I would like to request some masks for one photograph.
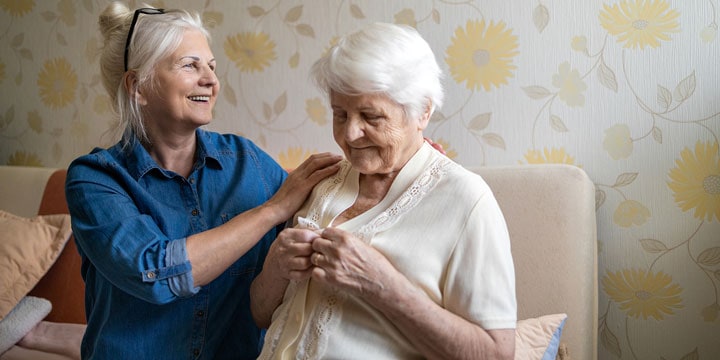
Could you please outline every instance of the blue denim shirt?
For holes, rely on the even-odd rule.
[[[241,213],[262,204],[276,192],[287,174],[272,158],[247,139],[197,129],[198,142],[196,162],[188,178],[160,168],[143,147],[136,142],[124,151],[120,143],[107,150],[98,149],[73,161],[68,169],[66,191],[75,239],[82,258],[82,275],[86,284],[85,302],[88,325],[82,345],[82,354],[84,359],[256,359],[264,332],[253,323],[249,306],[249,289],[251,282],[260,271],[269,247],[282,225],[269,232],[247,253],[215,280],[202,288],[193,288],[192,270],[185,251],[185,237],[219,226]]]

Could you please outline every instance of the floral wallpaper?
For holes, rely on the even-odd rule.
[[[599,262],[599,359],[715,359],[720,353],[720,78],[719,1],[715,0],[621,0],[575,1],[543,0],[519,2],[483,0],[339,0],[335,1],[297,0],[147,1],[158,7],[183,7],[199,11],[211,29],[222,89],[211,130],[241,134],[255,141],[284,166],[291,169],[314,151],[339,151],[333,141],[327,100],[308,81],[308,67],[341,36],[370,21],[403,23],[416,27],[432,46],[444,72],[447,102],[433,117],[426,136],[443,145],[451,159],[467,166],[548,163],[565,163],[584,168],[596,185]],[[0,0],[0,89],[0,164],[61,167],[97,146],[108,146],[116,141],[113,115],[99,78],[97,17],[107,0]]]

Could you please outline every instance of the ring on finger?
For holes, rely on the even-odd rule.
[[[322,255],[318,252],[314,252],[311,259],[314,265],[318,265],[319,259],[319,257]]]

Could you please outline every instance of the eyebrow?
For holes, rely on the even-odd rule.
[[[186,58],[189,58],[195,61],[199,61],[198,62],[201,60],[199,56],[185,55],[187,56],[183,56],[178,60],[182,60]],[[209,60],[208,63],[215,62],[217,61],[215,60],[217,59],[213,58]]]

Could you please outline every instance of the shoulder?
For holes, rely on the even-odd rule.
[[[68,166],[67,177],[71,178],[79,176],[81,177],[85,176],[87,172],[95,172],[102,169],[108,169],[122,167],[127,160],[122,151],[120,145],[116,145],[108,149],[98,148],[93,149],[90,153],[80,156],[73,160]]]
[[[451,160],[443,165],[443,177],[440,185],[444,187],[452,189],[451,193],[467,200],[490,196],[492,198],[492,192],[490,188],[483,178],[478,174]]]
[[[235,169],[231,172],[239,171],[244,174],[249,174],[253,173],[257,176],[267,177],[273,179],[273,182],[281,182],[286,178],[286,173],[272,157],[256,144],[247,138],[234,134],[222,134],[215,132],[201,130],[198,132],[207,151],[207,155],[215,159],[222,165],[223,169]]]
[[[199,129],[198,136],[202,138],[203,143],[206,144],[208,152],[212,153],[215,152],[220,156],[227,155],[234,156],[245,154],[258,154],[267,155],[266,152],[251,140],[239,135],[227,133],[219,133],[210,131],[200,130]]]

